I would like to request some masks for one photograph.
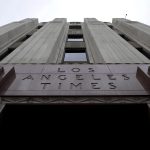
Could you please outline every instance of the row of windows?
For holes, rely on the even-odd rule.
[[[64,62],[85,62],[86,64],[87,60],[86,48],[77,47],[75,48],[71,47],[73,48],[67,49],[68,48],[65,49]],[[79,39],[75,38],[77,39],[67,39],[67,42],[77,42],[75,43],[80,42],[84,42],[84,41],[83,37],[81,40],[81,38]]]
[[[84,42],[83,34],[73,34],[69,35],[68,33],[67,41],[66,40],[66,44],[67,46],[67,42],[72,42],[74,42],[70,44],[75,45],[77,45],[77,47],[73,47],[73,46],[69,48],[65,48],[64,59],[63,58],[63,63],[87,63],[87,60],[86,47],[80,47],[81,44],[82,46],[81,42]],[[71,25],[70,24],[69,29],[74,29],[72,30],[76,29],[81,30],[81,28],[82,30],[81,25]]]

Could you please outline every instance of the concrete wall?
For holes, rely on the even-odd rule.
[[[88,43],[85,43],[90,47],[93,59],[94,59],[94,63],[150,63],[150,60],[143,55],[127,42],[118,35],[111,29],[106,25],[104,23],[92,18],[86,18],[85,21],[85,29],[84,29],[87,34],[85,38],[87,38]]]
[[[149,55],[150,53],[150,26],[146,25],[136,21],[131,21],[126,19],[120,18],[114,18],[112,22],[112,23],[114,26],[116,28],[129,37],[133,40],[140,44],[142,46],[149,51]]]
[[[66,23],[66,19],[56,18],[55,20],[48,23],[42,28],[39,30],[27,40],[20,46],[3,60],[1,63],[56,63],[58,58],[61,47],[62,42],[64,41],[63,36],[64,38],[64,32]]]
[[[11,23],[4,26],[0,27],[0,54],[3,53],[3,52],[7,47],[20,38],[26,33],[27,33],[34,29],[38,24],[38,19],[26,19],[16,22]]]

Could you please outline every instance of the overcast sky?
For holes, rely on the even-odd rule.
[[[39,18],[39,22],[46,21],[50,21],[55,18],[60,18],[58,17],[67,18],[69,22],[70,21],[83,21],[83,18],[89,17],[96,18],[101,21],[106,21],[111,22],[113,17],[114,18],[124,18],[126,13],[127,15],[127,19],[143,22],[144,23],[150,25],[150,0],[0,0],[0,26],[8,23],[14,21],[18,21],[25,18]]]

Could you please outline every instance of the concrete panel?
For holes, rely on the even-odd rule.
[[[19,47],[2,61],[2,63],[56,63],[57,61],[58,55],[61,45],[60,41],[63,37],[64,28],[66,23],[66,19],[65,19],[58,18],[53,21],[48,23],[42,28],[38,31],[30,38],[26,41]]]
[[[132,46],[118,35],[106,25],[102,22],[91,19],[94,21],[90,21],[92,20],[87,18],[85,20],[85,32],[87,32],[87,36],[84,38],[87,38],[89,42],[87,43],[90,45],[92,54],[94,59],[95,63],[150,63],[150,60],[143,55],[139,52]]]

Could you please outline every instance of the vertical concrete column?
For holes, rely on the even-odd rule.
[[[62,59],[61,54],[65,53],[64,52],[64,47],[65,47],[64,43],[66,42],[66,37],[67,33],[66,31],[68,30],[67,25],[67,19],[63,18],[58,18],[54,19],[51,23],[51,24],[56,25],[54,26],[53,26],[52,30],[56,32],[52,33],[55,34],[54,37],[56,38],[54,42],[54,40],[53,37],[51,38],[49,42],[50,42],[54,45],[53,46],[51,50],[51,52],[47,61],[47,63],[60,63],[60,59]],[[56,30],[56,28],[57,26],[58,30]]]
[[[86,38],[88,39],[88,44],[90,45],[91,53],[92,51],[92,56],[94,60],[95,63],[150,63],[150,60],[149,60],[132,46],[126,41],[122,38],[104,23],[97,20],[93,18],[86,18],[85,21],[85,31],[87,34]]]
[[[133,21],[122,18],[114,18],[112,21],[113,26],[119,30],[130,38],[134,41],[135,41],[139,44],[146,49],[146,50],[150,55],[150,26],[144,24],[136,21]]]
[[[26,19],[16,22],[11,23],[3,26],[1,27],[0,28],[0,55],[1,55],[5,52],[7,48],[15,42],[26,34],[31,31],[38,26],[38,19]]]
[[[90,63],[105,63],[105,62],[102,56],[99,52],[99,49],[97,44],[96,43],[95,38],[97,37],[94,37],[92,33],[92,28],[93,30],[96,24],[98,25],[100,22],[95,18],[86,18],[84,19],[83,30],[84,36],[87,48],[87,51]]]
[[[46,23],[46,25],[39,30],[25,42],[20,46],[13,52],[2,61],[2,63],[44,63],[57,63],[57,62],[62,45],[63,41],[65,41],[64,36],[65,29],[66,23],[66,19],[64,18],[56,18],[56,19],[50,22]]]

